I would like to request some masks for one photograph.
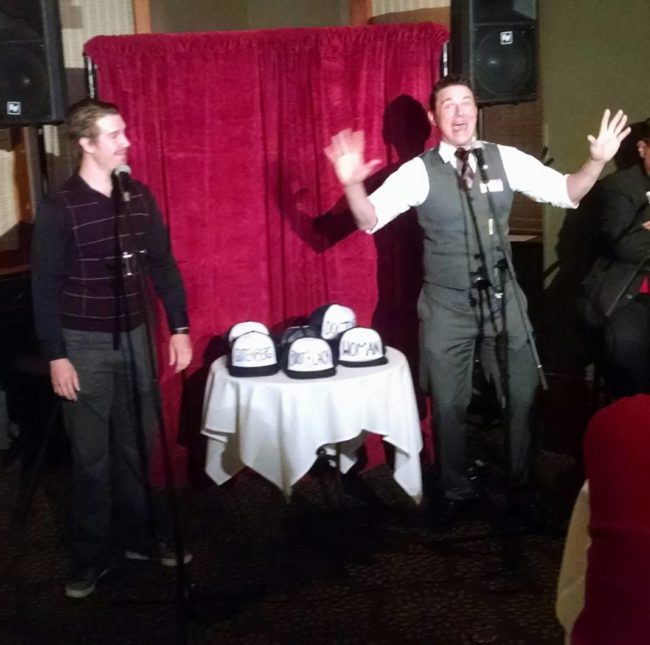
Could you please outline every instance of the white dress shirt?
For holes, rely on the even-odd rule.
[[[523,193],[535,201],[547,203],[563,208],[576,208],[577,204],[570,199],[567,188],[567,176],[543,164],[536,158],[510,146],[497,145],[508,182],[514,191]],[[396,217],[410,208],[419,206],[425,201],[429,193],[429,182],[426,167],[420,157],[415,157],[404,164],[387,178],[383,184],[369,196],[377,217],[377,223],[368,233],[374,233]],[[455,146],[440,141],[439,152],[443,161],[456,167]],[[470,155],[470,167],[476,172],[476,161],[474,155]]]

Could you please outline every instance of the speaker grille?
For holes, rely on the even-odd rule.
[[[45,52],[43,44],[36,42],[9,43],[0,43],[0,58],[3,62],[3,73],[0,79],[0,95],[3,101],[2,110],[4,118],[11,118],[11,123],[30,123],[40,119],[46,119],[50,116],[49,103],[48,81]]]
[[[468,78],[474,90],[477,102],[481,105],[504,103],[517,103],[536,99],[537,69],[537,0],[451,0],[451,70]]]
[[[57,122],[63,120],[67,103],[67,90],[63,65],[61,42],[61,31],[57,0],[0,0],[0,126],[14,126]]]
[[[500,100],[504,97],[516,97],[520,100],[533,100],[535,96],[536,58],[534,28],[490,27],[478,27],[475,33],[473,74],[471,79],[476,92],[483,101]]]

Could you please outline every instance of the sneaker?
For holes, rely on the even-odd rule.
[[[108,567],[103,569],[91,566],[88,566],[81,569],[71,577],[65,587],[65,595],[70,598],[81,599],[86,597],[93,593],[96,587],[97,582],[108,572]]]
[[[150,553],[144,553],[127,550],[125,550],[125,557],[132,560],[151,561],[149,560],[160,562],[163,566],[176,567],[178,563],[174,546],[170,545],[165,542],[159,542],[154,550]],[[193,555],[189,552],[185,551],[183,557],[183,563],[187,564],[192,561]]]

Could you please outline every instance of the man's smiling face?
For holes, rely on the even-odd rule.
[[[429,113],[431,121],[438,126],[443,141],[456,147],[468,147],[475,136],[478,110],[473,93],[466,85],[451,85],[440,90],[436,97],[434,114]]]

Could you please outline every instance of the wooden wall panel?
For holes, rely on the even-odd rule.
[[[497,143],[514,146],[527,153],[540,158],[543,144],[542,107],[541,99],[533,102],[528,102],[515,105],[498,105],[482,108],[482,138]],[[516,195],[510,222],[511,231],[515,233],[541,235],[543,230],[543,206],[521,195]]]
[[[139,34],[144,33],[151,33],[152,29],[151,24],[151,17],[150,0],[133,0],[134,28],[135,33]]]
[[[350,0],[350,26],[360,26],[368,24],[369,21],[372,16],[372,0]]]

